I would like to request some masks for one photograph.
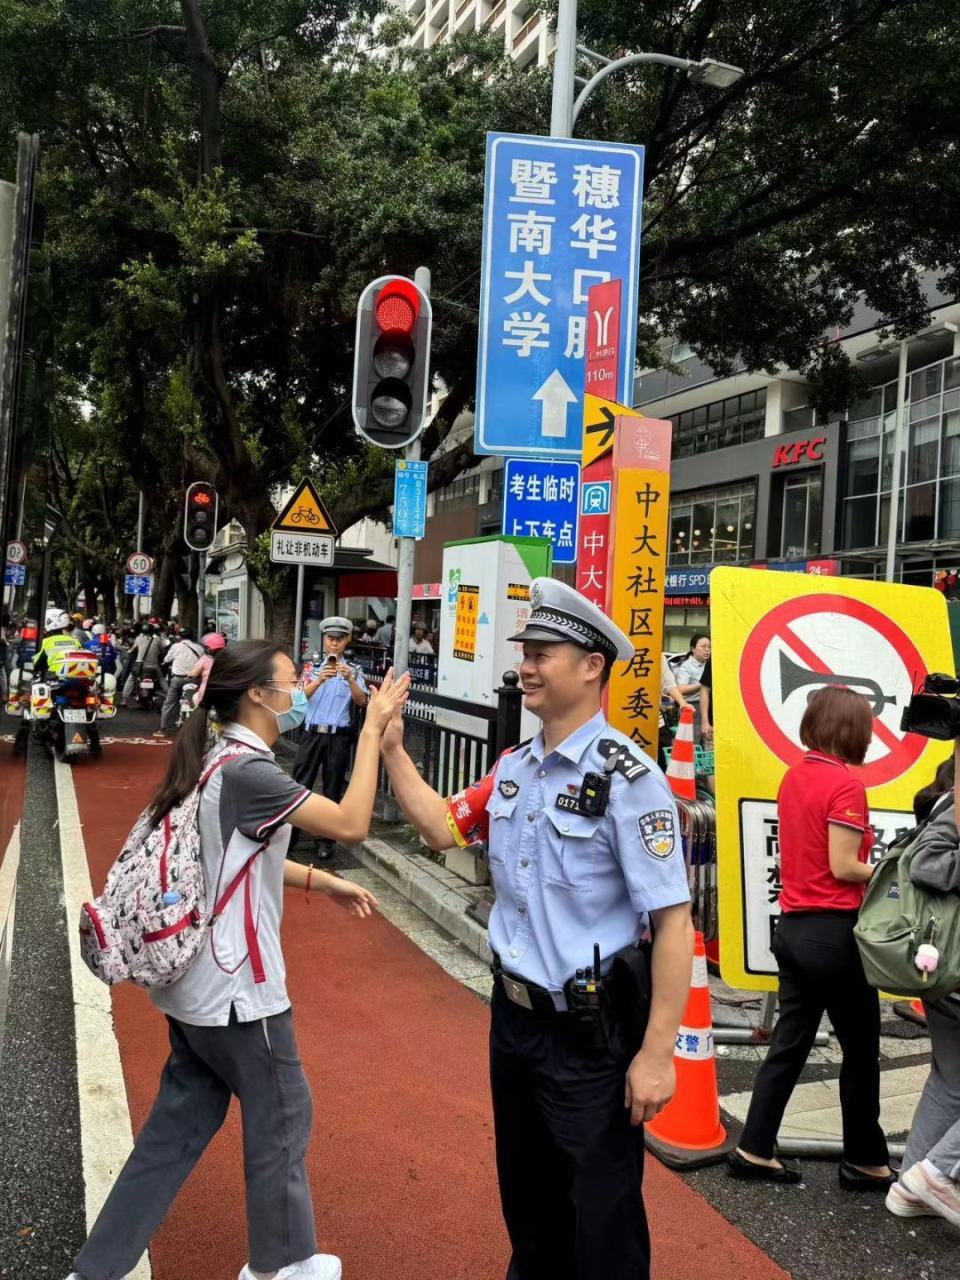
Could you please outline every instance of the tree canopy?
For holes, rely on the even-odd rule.
[[[0,146],[10,155],[17,128],[41,133],[43,239],[33,306],[43,309],[32,354],[51,446],[52,479],[70,519],[62,552],[92,585],[115,577],[117,546],[129,549],[137,485],[146,493],[153,551],[170,559],[164,591],[188,588],[176,580],[178,505],[188,480],[208,477],[222,492],[222,510],[242,522],[277,634],[288,626],[290,571],[269,571],[261,548],[277,488],[312,473],[341,528],[389,503],[391,460],[356,437],[348,414],[355,306],[364,284],[378,273],[433,269],[434,369],[450,393],[424,444],[428,457],[474,392],[485,131],[547,132],[550,100],[549,71],[521,71],[503,57],[500,38],[473,37],[418,53],[400,45],[408,22],[372,0],[41,0],[0,0]],[[720,93],[658,66],[610,77],[580,117],[577,135],[645,143],[647,149],[641,283],[643,356],[654,360],[656,337],[675,334],[718,369],[787,366],[807,371],[821,406],[835,409],[849,394],[850,371],[838,346],[822,339],[862,295],[902,334],[925,322],[916,270],[931,269],[956,288],[960,230],[956,121],[960,116],[959,0],[685,0],[579,0],[579,42],[610,57],[631,49],[719,59],[745,68],[744,79]],[[446,452],[432,469],[432,485],[443,484],[473,460],[468,446]]]

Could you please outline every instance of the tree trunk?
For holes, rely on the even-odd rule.
[[[266,638],[272,640],[289,654],[293,651],[294,641],[296,598],[296,573],[292,569],[287,576],[286,585],[273,597],[264,596]]]
[[[187,50],[191,73],[199,97],[200,113],[200,169],[202,175],[210,175],[221,165],[221,128],[220,95],[222,81],[209,43],[199,0],[181,0],[181,9],[187,36]]]
[[[156,574],[152,601],[154,614],[162,618],[169,618],[176,589],[175,579],[177,564],[177,557],[171,549],[165,549],[161,554],[158,569]]]

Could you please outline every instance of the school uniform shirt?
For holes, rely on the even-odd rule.
[[[838,881],[829,869],[829,825],[839,825],[861,833],[858,861],[867,862],[873,842],[868,803],[865,788],[842,761],[832,756],[811,751],[785,774],[778,795],[778,809],[781,880],[780,906],[783,912],[836,910],[857,911],[862,903],[866,885]]]
[[[542,731],[528,744],[503,755],[485,779],[448,800],[448,826],[455,841],[462,846],[476,840],[486,840],[496,899],[489,922],[489,944],[509,973],[558,994],[577,969],[592,964],[593,944],[598,943],[605,962],[644,934],[650,911],[690,901],[676,806],[662,772],[599,712],[549,753],[545,749]],[[577,811],[585,773],[602,773],[609,755],[618,757],[605,814],[596,818]]]
[[[207,941],[184,976],[171,986],[150,990],[150,999],[165,1015],[195,1026],[227,1026],[232,1007],[241,1023],[272,1016],[289,1008],[280,936],[284,889],[284,863],[292,829],[286,820],[312,793],[288,777],[275,761],[274,754],[257,734],[239,724],[225,724],[222,739],[207,757],[207,765],[220,753],[253,748],[215,771],[202,791],[199,813],[200,840],[209,911],[255,850],[262,849],[252,865],[249,906],[255,928],[264,981],[256,982],[248,941],[246,900],[243,886],[235,893],[214,925],[207,929]]]

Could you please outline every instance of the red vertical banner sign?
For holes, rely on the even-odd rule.
[[[585,412],[585,437],[581,486],[581,507],[576,584],[582,595],[601,608],[606,608],[610,541],[610,513],[612,509],[612,454],[613,414],[610,418],[608,446],[600,456],[593,457],[596,441],[587,438],[591,425]],[[587,331],[585,357],[585,407],[589,396],[616,402],[618,373],[621,300],[621,281],[617,279],[590,287],[588,294]]]
[[[635,649],[628,664],[616,664],[608,687],[608,720],[654,758],[657,754],[665,579],[668,545],[672,424],[668,421],[640,418],[617,418],[613,460],[613,546],[610,559],[610,588],[606,611],[630,639]]]

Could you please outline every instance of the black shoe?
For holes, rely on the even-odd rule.
[[[780,1168],[757,1164],[748,1160],[735,1149],[727,1155],[728,1174],[737,1179],[747,1181],[765,1181],[782,1184],[796,1184],[802,1182],[802,1173],[799,1165],[794,1162],[780,1159]]]
[[[888,1175],[879,1176],[865,1173],[855,1167],[844,1159],[840,1164],[838,1170],[838,1176],[840,1187],[848,1191],[878,1191],[886,1193],[893,1184],[899,1179],[896,1171]]]

